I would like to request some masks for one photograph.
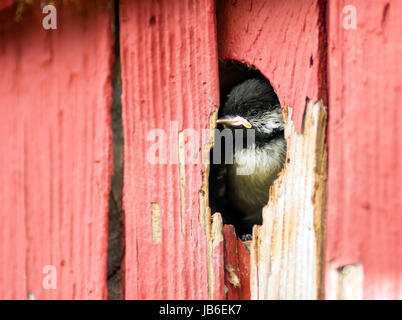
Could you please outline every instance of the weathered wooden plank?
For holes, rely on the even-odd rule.
[[[210,138],[207,130],[207,141],[202,141],[202,129],[210,129],[210,118],[219,103],[219,93],[216,39],[215,6],[213,0],[193,1],[135,1],[121,0],[120,4],[121,44],[123,92],[123,119],[125,138],[125,162],[123,203],[125,216],[125,241],[124,282],[126,299],[180,299],[223,298],[223,244],[220,230],[211,227],[206,184],[207,168],[200,160],[204,145]],[[159,207],[158,222],[152,212],[152,207]],[[192,163],[188,153],[194,152],[199,159]],[[159,154],[152,148],[160,140]],[[189,146],[188,141],[193,136],[195,144]]]
[[[1,222],[0,229],[0,298],[71,299],[100,299],[106,297],[107,216],[111,168],[111,147],[110,110],[112,90],[110,77],[111,73],[113,41],[111,26],[113,13],[106,1],[70,3],[57,5],[58,21],[57,30],[45,31],[42,26],[43,15],[38,1],[34,1],[24,12],[19,23],[14,22],[15,9],[11,7],[0,11],[0,69],[2,73],[0,80],[0,196],[2,204],[0,211]],[[55,275],[55,289],[47,287],[50,274]]]
[[[361,0],[343,1],[330,0],[328,4],[328,45],[329,97],[330,113],[328,133],[329,154],[328,209],[326,257],[327,284],[326,291],[327,297],[334,297],[336,289],[329,280],[332,268],[340,270],[349,265],[360,265],[364,271],[363,292],[362,296],[366,299],[402,299],[402,235],[400,228],[402,221],[402,189],[400,185],[402,174],[401,152],[402,148],[401,132],[402,122],[402,113],[400,109],[402,98],[402,66],[401,62],[402,50],[402,21],[399,16],[402,11],[402,1],[396,0],[369,2]],[[353,17],[357,28],[353,29],[354,24]]]
[[[315,102],[325,97],[324,77],[326,65],[325,60],[325,31],[324,1],[314,0],[301,1],[297,0],[280,1],[272,0],[249,0],[233,1],[217,0],[218,37],[219,59],[234,59],[256,67],[269,79],[277,94],[282,106],[288,105],[293,108],[292,118],[295,122],[296,131],[300,133],[304,111],[307,99]]]
[[[323,283],[322,275],[323,247],[323,232],[325,204],[326,170],[326,148],[325,141],[326,119],[326,111],[321,102],[315,104],[308,102],[304,118],[302,135],[297,133],[288,113],[288,109],[285,110],[285,136],[287,140],[287,160],[283,171],[270,190],[270,201],[263,211],[263,225],[254,227],[251,248],[251,299],[316,299],[321,297],[321,290]]]
[[[225,271],[225,275],[226,299],[231,300],[249,300],[251,296],[250,293],[250,254],[246,248],[245,244],[239,239],[237,237],[233,226],[229,225],[224,225],[224,245],[225,253],[224,257]]]
[[[324,140],[325,134],[325,108],[321,100],[325,101],[325,11],[324,2],[315,0],[309,1],[261,1],[257,0],[230,1],[218,1],[217,15],[218,19],[218,36],[219,58],[242,61],[257,68],[270,80],[283,106],[292,106],[292,120],[287,118],[287,129],[288,149],[286,169],[271,191],[271,202],[264,211],[264,225],[255,229],[253,242],[251,244],[250,281],[251,299],[314,299],[321,296],[322,276],[322,253],[323,219],[325,203],[325,169],[326,149]],[[309,110],[304,109],[309,102]]]

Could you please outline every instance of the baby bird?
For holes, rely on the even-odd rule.
[[[219,198],[216,210],[222,212],[225,223],[230,223],[235,225],[238,234],[250,234],[253,224],[262,224],[262,208],[267,204],[269,196],[269,188],[283,167],[286,157],[286,142],[284,136],[284,122],[278,98],[268,80],[253,78],[245,81],[234,87],[228,95],[226,102],[220,111],[217,123],[227,129],[236,130],[243,130],[243,140],[239,147],[237,142],[233,142],[233,155],[225,157],[233,159],[232,163],[225,163],[210,173],[215,172],[215,196]],[[254,138],[248,142],[246,138],[249,130],[253,130]]]

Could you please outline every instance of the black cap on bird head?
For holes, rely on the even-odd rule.
[[[254,129],[255,131],[256,142],[266,140],[279,133],[283,134],[284,124],[281,108],[278,98],[268,80],[253,78],[245,81],[239,84],[232,89],[228,95],[226,102],[219,112],[219,117],[216,123],[221,124],[225,127],[233,128]]]

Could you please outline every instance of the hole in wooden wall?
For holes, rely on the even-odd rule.
[[[222,135],[221,144],[216,144],[219,138],[215,137],[215,145],[210,154],[210,161],[211,165],[209,179],[209,203],[212,213],[221,212],[224,224],[230,224],[234,226],[239,237],[252,233],[252,223],[248,223],[244,221],[244,210],[239,210],[233,201],[233,196],[229,195],[231,192],[228,187],[229,182],[228,173],[229,168],[225,163],[225,151],[224,153],[225,144],[230,142]],[[269,80],[264,77],[262,73],[258,70],[245,64],[235,61],[221,61],[219,67],[220,89],[220,106],[218,118],[222,116],[222,108],[225,104],[229,94],[234,87],[250,79],[260,79],[266,82],[267,86],[271,87]],[[286,153],[286,144],[282,129],[275,133],[274,138],[278,138],[283,140],[283,162],[285,161]],[[221,158],[220,163],[216,163],[213,158],[214,148],[220,148]],[[278,99],[272,88],[273,101],[278,100],[276,104],[280,104]],[[261,211],[256,223],[258,224],[262,223],[262,215]],[[268,199],[269,187],[270,185],[266,185],[266,193]],[[221,124],[216,127],[222,132],[223,128]]]
[[[123,299],[122,284],[122,273],[121,266],[123,254],[123,230],[122,221],[123,217],[122,208],[122,199],[123,179],[124,165],[123,150],[124,142],[122,120],[122,110],[121,95],[122,91],[121,68],[119,38],[119,1],[114,2],[115,9],[115,60],[113,70],[112,87],[113,85],[112,120],[113,144],[113,174],[111,184],[111,189],[109,198],[108,229],[109,236],[108,243],[107,272],[108,294],[108,299],[113,300]]]

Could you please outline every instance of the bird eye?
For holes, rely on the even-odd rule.
[[[251,112],[250,110],[250,114],[249,112],[250,116],[255,117],[253,116],[257,116],[258,112],[256,110],[252,110]]]

